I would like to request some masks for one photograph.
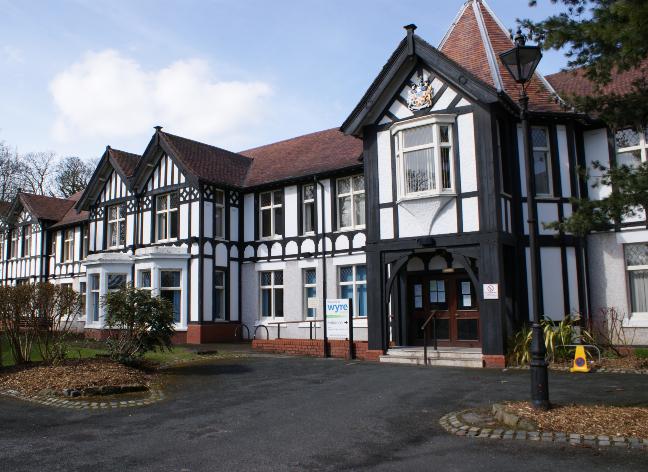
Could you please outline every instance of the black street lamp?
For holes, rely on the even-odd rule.
[[[523,129],[523,139],[527,200],[532,300],[532,333],[530,369],[531,375],[531,390],[532,404],[534,408],[546,410],[550,408],[548,385],[548,369],[546,359],[546,349],[542,327],[540,326],[539,307],[539,277],[537,265],[538,256],[537,237],[537,224],[535,198],[535,183],[530,134],[528,111],[528,96],[526,92],[526,85],[531,79],[536,68],[542,57],[541,49],[537,46],[526,46],[526,38],[519,29],[514,37],[515,47],[501,54],[500,59],[515,81],[521,85],[521,95],[519,101],[521,109],[520,117]]]

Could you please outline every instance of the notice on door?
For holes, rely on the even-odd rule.
[[[495,300],[499,299],[499,295],[498,284],[494,283],[496,284],[483,284],[483,298],[486,300]]]
[[[330,339],[349,339],[349,326],[350,308],[351,304],[349,299],[326,299],[326,315],[327,337]]]

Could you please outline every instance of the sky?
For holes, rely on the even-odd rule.
[[[0,0],[3,19],[0,31],[0,139],[20,153],[52,150],[60,156],[76,155],[88,160],[100,157],[107,145],[141,155],[158,124],[166,131],[236,151],[340,125],[354,107],[405,34],[403,26],[412,22],[418,26],[417,33],[436,47],[464,2],[460,0],[113,0]],[[518,17],[543,18],[559,9],[547,0],[540,0],[535,8],[528,7],[528,0],[489,0],[489,4],[505,25],[514,28]],[[567,61],[560,52],[546,52],[538,71],[547,74],[559,71]]]

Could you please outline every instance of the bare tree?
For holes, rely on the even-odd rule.
[[[74,156],[69,156],[60,161],[56,168],[54,175],[54,184],[56,193],[66,198],[77,192],[85,189],[92,175],[94,168],[91,162],[82,160],[81,158]]]
[[[9,148],[4,142],[0,142],[0,201],[11,201],[14,197],[17,191],[21,186],[23,182],[23,165],[17,153]]]
[[[51,151],[43,152],[31,152],[21,156],[21,160],[24,167],[24,189],[28,192],[40,195],[53,195],[52,186],[52,178],[54,163],[56,155]]]

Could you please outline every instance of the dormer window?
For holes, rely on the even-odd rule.
[[[179,198],[177,192],[170,193],[158,196],[156,202],[156,234],[158,242],[173,240],[177,239],[178,235],[179,220],[178,215]]]
[[[73,257],[74,247],[74,229],[66,229],[64,233],[63,256],[63,261],[66,262],[72,261]]]
[[[125,245],[126,225],[125,216],[125,206],[116,205],[108,207],[108,226],[107,230],[108,246],[110,248],[120,247]]]
[[[31,256],[31,247],[32,233],[32,229],[31,225],[23,226],[22,254],[22,257],[27,257]]]
[[[454,193],[454,180],[452,124],[455,116],[447,115],[437,115],[420,120],[415,120],[399,123],[392,128],[392,133],[395,137],[396,154],[399,176],[399,197],[404,198],[412,198],[449,193]]]

